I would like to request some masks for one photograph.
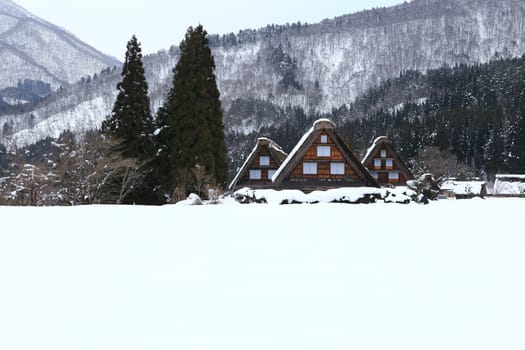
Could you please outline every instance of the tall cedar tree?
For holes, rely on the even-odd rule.
[[[127,44],[127,48],[125,60],[121,74],[122,80],[117,86],[119,92],[111,114],[102,124],[102,132],[107,136],[113,138],[122,142],[122,146],[121,153],[124,158],[134,158],[140,161],[151,159],[153,148],[151,138],[154,128],[153,119],[151,113],[148,95],[148,86],[145,75],[142,59],[142,54],[140,45],[135,34]]]
[[[145,75],[140,44],[134,35],[128,43],[122,73],[122,80],[117,86],[119,92],[111,114],[102,124],[102,133],[118,142],[118,147],[112,151],[117,153],[124,159],[134,159],[144,173],[149,173],[149,168],[154,155],[154,145],[152,141],[154,126],[148,95],[148,86]],[[144,184],[140,186],[123,201],[128,203],[155,204],[156,200],[152,199],[154,186],[147,184],[148,180],[153,181],[151,178],[147,178]]]
[[[209,45],[206,32],[200,24],[196,29],[190,27],[187,31],[185,38],[180,45],[180,58],[174,69],[173,85],[164,106],[159,109],[157,120],[159,131],[158,140],[162,150],[159,155],[159,169],[165,185],[165,190],[170,191],[177,185],[183,185],[187,180],[192,169],[197,165],[204,166],[205,170],[219,186],[224,186],[228,178],[228,174],[222,109],[214,72],[216,67]]]

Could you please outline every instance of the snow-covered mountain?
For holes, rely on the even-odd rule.
[[[499,58],[520,56],[525,53],[525,2],[518,0],[415,0],[392,7],[371,10],[325,20],[316,24],[296,24],[281,26],[272,25],[258,30],[243,30],[236,35],[210,36],[210,42],[216,62],[218,83],[226,113],[226,124],[229,130],[249,132],[266,125],[283,121],[270,118],[247,117],[244,112],[228,113],[233,101],[240,99],[258,101],[279,106],[299,106],[308,111],[326,112],[352,101],[369,88],[408,69],[426,70],[446,65],[481,63]],[[8,123],[8,132],[1,135],[0,142],[21,144],[30,143],[48,135],[57,136],[66,126],[80,131],[98,126],[111,109],[115,93],[115,85],[119,78],[117,70],[97,77],[95,82],[83,83],[67,89],[34,110],[14,115],[0,116],[0,127]],[[171,82],[171,70],[178,58],[178,49],[174,47],[145,58],[146,71],[151,90],[152,106],[159,107]]]
[[[79,40],[75,36],[63,29],[33,15],[10,0],[0,0],[0,62],[0,89],[16,86],[18,82],[28,79],[49,83],[53,88],[77,82],[80,78],[97,72],[109,66],[118,65],[118,60],[102,53]]]

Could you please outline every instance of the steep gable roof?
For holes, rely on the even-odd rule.
[[[394,158],[394,160],[399,168],[399,170],[403,172],[408,180],[415,179],[412,173],[406,164],[392,145],[390,141],[387,136],[381,136],[376,138],[369,149],[367,151],[364,157],[363,156],[362,164],[366,167],[369,162],[376,156],[381,149],[387,149],[389,154]]]
[[[229,190],[233,190],[246,174],[251,166],[255,160],[259,152],[263,147],[267,146],[270,154],[277,164],[279,165],[287,158],[287,153],[276,143],[272,140],[268,138],[263,137],[258,139],[255,146],[237,173],[235,177],[230,184],[228,188]]]
[[[386,136],[379,136],[374,140],[372,144],[367,150],[362,160],[363,165],[364,164],[367,162],[368,162],[375,152],[378,146],[384,141],[388,141],[388,137]]]
[[[303,159],[308,151],[313,145],[316,139],[323,133],[327,134],[341,153],[345,161],[355,173],[364,186],[380,187],[377,182],[355,156],[342,138],[337,132],[334,123],[328,119],[320,119],[315,122],[310,130],[306,132],[273,176],[272,180],[277,187],[281,186]]]

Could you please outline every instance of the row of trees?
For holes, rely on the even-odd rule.
[[[144,175],[143,181],[132,190],[124,199],[124,203],[158,204],[170,199],[174,193],[184,195],[191,191],[204,195],[202,186],[193,185],[206,177],[209,186],[224,187],[228,178],[223,118],[219,92],[216,84],[214,59],[208,44],[207,32],[200,25],[196,28],[189,28],[184,39],[180,45],[180,58],[173,71],[174,75],[172,87],[164,104],[153,119],[148,96],[148,85],[145,77],[140,45],[135,36],[128,42],[126,56],[122,73],[122,82],[118,84],[119,92],[112,113],[102,125],[102,133],[117,143],[112,152],[124,159],[134,160],[138,172]],[[201,178],[197,182],[195,176]]]
[[[222,109],[215,77],[215,63],[208,44],[207,32],[200,25],[196,28],[189,28],[180,46],[180,58],[173,70],[173,84],[166,100],[155,117],[152,115],[140,44],[135,36],[128,42],[121,82],[117,85],[118,93],[112,112],[103,123],[101,130],[89,133],[82,140],[76,140],[71,133],[65,133],[55,144],[60,146],[58,154],[41,162],[25,163],[23,155],[14,156],[8,176],[0,179],[0,191],[4,191],[2,197],[16,204],[31,205],[65,203],[71,204],[84,203],[162,204],[184,198],[192,191],[206,197],[209,191],[225,187],[228,176]]]
[[[32,206],[43,205],[67,205],[107,203],[121,203],[136,185],[140,184],[144,177],[137,165],[132,159],[125,159],[111,152],[116,145],[114,141],[102,135],[97,131],[88,132],[81,140],[77,140],[73,132],[65,131],[56,139],[48,138],[24,149],[19,149],[11,153],[6,153],[5,148],[0,149],[0,162],[4,168],[8,164],[7,169],[0,178],[0,204],[28,205]]]

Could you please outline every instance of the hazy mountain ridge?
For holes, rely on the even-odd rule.
[[[514,0],[475,0],[466,2],[458,0],[416,0],[411,2],[387,8],[376,9],[338,17],[310,25],[300,23],[283,26],[272,25],[258,30],[245,30],[238,33],[221,36],[210,35],[210,42],[216,62],[218,83],[225,112],[225,122],[228,130],[247,133],[275,123],[284,123],[286,119],[255,117],[239,107],[242,103],[232,104],[237,100],[259,101],[281,107],[298,106],[307,111],[327,112],[353,101],[368,89],[409,69],[424,71],[446,65],[484,63],[496,58],[521,56],[525,51],[525,3]],[[33,142],[51,132],[57,136],[62,130],[52,127],[62,118],[83,118],[84,106],[90,106],[85,112],[91,114],[93,110],[101,111],[97,118],[90,119],[92,124],[83,126],[82,130],[98,126],[111,109],[116,92],[115,86],[119,79],[117,72],[98,78],[98,82],[75,86],[62,93],[66,98],[55,96],[43,106],[31,111],[37,120],[32,129],[26,131],[30,112],[0,117],[0,127],[7,122],[13,123],[12,135],[2,135],[0,142],[6,142],[6,138],[18,144]],[[144,58],[153,109],[160,107],[171,82],[171,71],[178,58],[178,48],[173,48]],[[233,105],[236,115],[229,112]],[[393,106],[404,101],[393,101]]]
[[[306,110],[313,108],[326,112],[333,108],[350,102],[367,89],[388,78],[394,77],[404,70],[413,69],[424,71],[444,65],[469,64],[488,61],[497,57],[512,57],[521,55],[525,50],[525,8],[523,3],[505,0],[480,0],[471,2],[457,1],[418,1],[385,9],[373,10],[327,20],[315,25],[293,27],[285,30],[281,28],[259,32],[254,41],[243,45],[247,52],[237,64],[231,62],[236,53],[235,48],[216,48],[214,52],[218,62],[218,77],[227,107],[230,97],[237,96],[267,99],[281,106],[289,104],[300,105]],[[276,83],[280,77],[265,66],[257,65],[265,50],[279,46],[283,47],[284,52],[297,60],[297,79],[304,87],[304,91],[280,91]],[[256,68],[254,72],[246,71],[245,66]],[[245,78],[250,78],[243,84],[237,84]],[[231,63],[221,65],[225,60]],[[316,81],[320,88],[316,91]]]
[[[84,76],[90,75],[106,67],[120,64],[118,60],[102,53],[82,42],[73,35],[63,29],[33,15],[16,4],[9,0],[0,0],[0,59],[2,63],[0,71],[0,89],[17,85],[18,82],[26,79],[39,80],[50,84],[54,89],[61,85],[72,84]]]

